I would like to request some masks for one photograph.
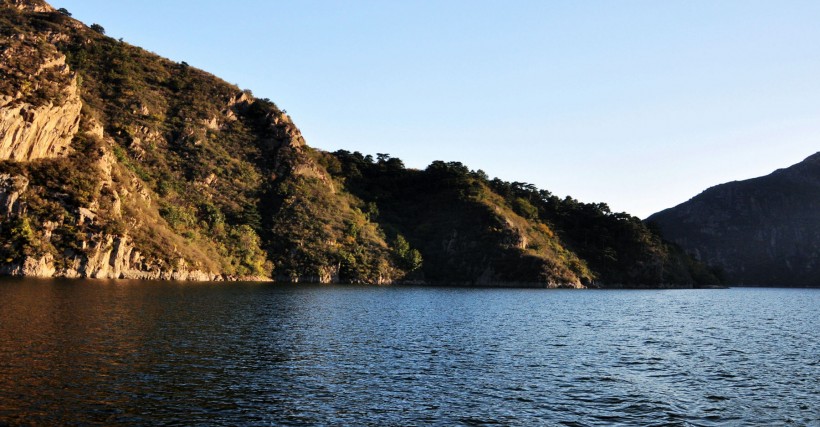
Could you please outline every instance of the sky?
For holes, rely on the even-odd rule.
[[[505,180],[531,183],[561,197],[568,195],[585,202],[606,202],[612,209],[643,217],[686,201],[712,185],[760,176],[801,161],[820,149],[820,3],[816,1],[697,0],[533,1],[438,0],[434,1],[216,0],[51,0],[53,7],[64,7],[86,24],[99,23],[109,35],[166,57],[204,69],[287,110],[311,146],[330,151],[341,149],[369,154],[386,153],[402,159],[408,167],[424,169],[433,160],[456,161]]]

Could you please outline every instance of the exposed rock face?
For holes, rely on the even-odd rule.
[[[787,169],[781,169],[767,176],[744,181],[723,184],[711,188],[685,203],[652,215],[648,220],[658,225],[666,238],[678,244],[701,260],[724,269],[730,284],[761,286],[820,286],[820,152]]]
[[[44,12],[53,12],[55,9],[48,4],[42,0],[7,0],[10,4],[17,9],[22,11],[37,12],[39,13]]]
[[[119,279],[205,280],[224,280],[233,278],[188,267],[184,261],[178,262],[176,268],[169,269],[148,260],[134,247],[128,236],[102,235],[92,235],[80,243],[84,250],[80,253],[65,253],[58,268],[54,255],[48,253],[38,256],[25,256],[21,261],[0,265],[0,274],[16,276],[45,277],[81,277]],[[18,219],[27,212],[24,197],[30,181],[25,177],[18,175],[0,174],[0,219]],[[78,207],[76,225],[94,221],[97,215],[88,208]],[[49,241],[52,237],[52,230],[63,224],[48,222],[41,238]],[[111,157],[104,155],[98,163],[103,169]],[[110,169],[108,175],[108,182],[103,181],[103,187],[110,185]],[[116,204],[114,214],[118,214],[119,208]]]
[[[32,105],[24,94],[5,95],[0,98],[0,159],[6,159],[22,161],[61,156],[66,153],[73,137],[78,131],[82,104],[75,78],[70,78],[67,85],[58,89],[62,99],[61,103],[49,99],[44,105]],[[62,54],[43,60],[37,74],[54,73],[65,75],[70,73]]]
[[[9,216],[19,214],[22,209],[22,205],[19,200],[22,193],[24,193],[29,183],[28,179],[22,176],[14,176],[7,174],[0,174],[0,216]]]
[[[20,264],[7,264],[0,266],[0,274],[12,276],[21,276],[46,278],[53,277],[56,271],[53,264],[54,259],[52,255],[48,254],[38,258],[27,258]]]
[[[277,281],[296,283],[310,283],[333,284],[340,283],[339,272],[339,265],[332,265],[328,266],[320,266],[317,270],[317,274],[307,275],[296,275],[290,276],[282,275],[276,278]],[[388,284],[393,283],[390,281],[380,281],[375,284]]]
[[[233,278],[189,268],[182,262],[174,269],[164,269],[157,265],[148,263],[132,245],[126,237],[108,235],[102,237],[101,241],[82,242],[89,247],[86,254],[72,254],[66,256],[66,267],[56,268],[53,254],[46,254],[40,257],[26,257],[22,262],[0,265],[0,274],[14,276],[42,277],[46,278],[51,277],[121,279],[219,281]]]
[[[117,279],[185,280],[223,280],[223,276],[188,268],[184,262],[180,262],[175,269],[165,270],[158,266],[147,261],[132,245],[127,236],[114,236],[108,235],[95,242],[91,242],[93,246],[85,257],[76,257],[66,270],[58,272],[60,276],[71,277],[83,277]]]

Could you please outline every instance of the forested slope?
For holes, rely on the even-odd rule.
[[[38,0],[1,0],[0,17],[0,273],[36,276],[187,279],[194,280],[247,279],[359,283],[425,283],[508,286],[693,286],[715,282],[707,269],[668,245],[636,218],[612,212],[603,204],[583,204],[570,198],[560,199],[531,185],[493,180],[458,163],[435,162],[424,170],[406,169],[399,159],[345,152],[328,153],[310,148],[289,116],[276,105],[183,62],[174,62],[105,35],[102,25],[87,26]]]

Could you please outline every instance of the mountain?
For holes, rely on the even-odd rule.
[[[652,215],[647,220],[659,227],[665,237],[679,245],[702,261],[722,268],[729,284],[763,286],[820,286],[820,152],[789,168],[778,170],[767,176],[715,186],[679,206]]]
[[[585,204],[568,197],[563,199],[524,183],[510,183],[488,177],[457,162],[435,162],[424,170],[407,169],[398,158],[341,151],[329,153],[309,147],[291,118],[275,104],[183,62],[174,62],[105,35],[102,25],[87,26],[39,0],[0,0],[0,273],[9,275],[198,280],[243,279],[359,283],[432,283],[466,285],[561,287],[607,286],[688,287],[715,283],[715,277],[702,265],[668,244],[632,215],[610,212],[606,204]]]

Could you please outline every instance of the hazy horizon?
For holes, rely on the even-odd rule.
[[[459,1],[406,3],[305,1],[289,3],[246,1],[229,5],[207,0],[196,4],[124,1],[113,4],[99,0],[54,0],[53,7],[64,7],[86,24],[100,23],[109,35],[176,61],[185,61],[273,101],[291,115],[311,146],[330,151],[342,149],[370,154],[389,153],[410,167],[423,168],[433,160],[458,161],[504,180],[529,182],[560,196],[569,195],[586,202],[606,202],[613,209],[644,217],[687,200],[712,185],[760,176],[791,165],[818,151],[815,139],[820,133],[820,58],[815,47],[820,39],[820,3],[801,1],[774,4],[760,1],[706,2],[517,2],[510,4]]]

